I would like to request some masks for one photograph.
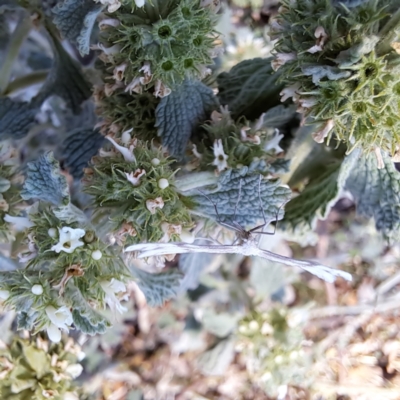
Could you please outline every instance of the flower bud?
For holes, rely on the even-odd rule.
[[[43,293],[43,289],[42,285],[38,284],[36,284],[32,286],[31,290],[33,294],[37,295],[41,295]]]
[[[163,190],[167,188],[169,185],[169,183],[167,179],[163,178],[161,178],[158,182],[158,187]]]
[[[49,228],[48,231],[48,235],[52,238],[56,238],[57,236],[57,230],[54,228]]]
[[[96,250],[94,251],[93,251],[91,255],[92,259],[97,261],[101,259],[102,257],[102,252],[100,250]]]

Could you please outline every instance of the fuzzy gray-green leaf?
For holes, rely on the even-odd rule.
[[[35,161],[28,163],[28,167],[27,176],[21,193],[21,197],[26,200],[31,199],[42,200],[56,205],[63,204],[67,204],[69,201],[69,191],[67,181],[64,175],[62,175],[59,169],[59,163],[54,157],[52,152],[47,152]]]
[[[163,144],[173,156],[182,157],[185,151],[187,143],[193,131],[200,123],[204,122],[212,111],[218,107],[218,102],[211,89],[199,81],[186,79],[181,85],[174,89],[170,95],[163,98],[157,107],[156,112],[156,126],[158,129],[158,135],[161,136]]]
[[[69,305],[73,308],[72,315],[75,326],[84,333],[91,335],[98,333],[104,333],[107,328],[111,326],[110,322],[102,315],[94,310],[86,301],[77,287],[70,283],[66,287],[64,298],[68,305]]]
[[[285,217],[282,225],[288,225],[294,228],[299,225],[311,225],[317,218],[324,219],[328,214],[331,208],[336,202],[340,193],[343,188],[351,170],[358,161],[359,152],[355,151],[347,157],[341,164],[339,161],[333,162],[322,169],[320,174],[311,179],[303,191],[296,197],[291,200],[287,205],[285,209]]]
[[[189,194],[192,199],[197,205],[195,210],[213,219],[218,219],[213,203],[217,206],[220,221],[228,223],[236,222],[243,227],[253,228],[255,225],[263,222],[263,216],[259,196],[259,192],[266,219],[268,222],[275,221],[279,207],[283,211],[283,206],[289,199],[291,195],[290,189],[281,185],[280,180],[268,179],[262,179],[260,183],[260,174],[256,173],[251,173],[247,167],[244,167],[239,170],[228,170],[220,175],[218,183],[214,185],[207,186],[201,189],[203,195],[197,191]]]
[[[83,168],[85,168],[92,157],[97,154],[98,150],[103,145],[105,138],[98,132],[100,131],[87,128],[79,128],[70,132],[61,145],[60,152],[64,168],[76,179],[81,179],[83,176]]]
[[[57,4],[51,11],[53,15],[53,21],[63,36],[65,38],[77,43],[81,55],[89,54],[90,44],[90,38],[93,27],[97,17],[103,9],[103,6],[91,0],[65,0]]]
[[[76,61],[71,58],[57,38],[51,33],[54,55],[54,59],[52,68],[44,84],[37,97],[38,100],[43,100],[52,95],[55,95],[63,98],[69,108],[77,115],[80,111],[82,102],[91,97],[91,86],[84,76],[81,67]]]
[[[153,274],[131,266],[132,274],[137,278],[136,282],[143,293],[149,306],[154,307],[158,307],[163,305],[165,301],[169,300],[177,295],[183,275],[178,269],[171,269],[161,273]]]
[[[271,59],[256,58],[249,60],[245,60],[233,67],[229,73],[225,72],[221,73],[217,78],[219,91],[218,96],[222,105],[227,105],[234,119],[244,115],[248,120],[253,120],[260,117],[262,113],[275,106],[280,104],[280,92],[283,88],[283,84],[278,84],[277,80],[280,74],[279,72],[274,74],[271,65]]]
[[[356,204],[357,213],[365,216],[374,218],[377,230],[381,232],[389,240],[397,241],[400,237],[400,174],[389,157],[384,154],[384,168],[378,170],[376,158],[372,155],[362,155],[355,165],[346,183],[346,189],[352,193]]]
[[[15,101],[7,97],[0,97],[0,139],[3,140],[9,138],[16,139],[20,139],[28,134],[29,130],[35,121],[35,116],[39,109],[36,103],[32,103]]]
[[[179,268],[184,274],[179,290],[182,292],[189,290],[193,290],[197,288],[199,284],[200,275],[207,266],[210,265],[215,255],[206,253],[189,253],[180,255],[179,260]],[[196,242],[196,244],[201,244],[200,242]]]

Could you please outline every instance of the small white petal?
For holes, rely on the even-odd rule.
[[[46,329],[49,338],[52,342],[59,343],[61,340],[61,332],[59,328],[55,325],[54,324],[50,324]]]
[[[164,189],[166,189],[169,185],[169,183],[167,179],[163,178],[161,178],[158,182],[158,187],[163,190]]]
[[[137,7],[143,7],[145,3],[145,0],[134,0]]]
[[[9,298],[10,294],[11,293],[7,290],[1,290],[0,288],[0,299],[5,300],[7,300]]]
[[[33,294],[37,295],[41,295],[43,293],[43,289],[42,285],[38,284],[37,284],[33,286],[32,286],[31,290]]]
[[[126,162],[136,162],[136,159],[133,153],[134,147],[133,145],[128,148],[121,146],[117,143],[116,143],[114,139],[108,136],[104,137],[111,142],[114,146],[122,155]]]
[[[66,306],[63,306],[57,309],[52,306],[48,306],[45,310],[48,317],[52,324],[53,324],[57,327],[62,329],[68,332],[69,331],[69,327],[68,326],[72,324],[73,321],[71,312],[70,311]]]
[[[52,238],[56,238],[57,236],[57,230],[54,228],[49,228],[48,233],[48,235]]]
[[[69,227],[61,227],[63,228],[58,228],[59,232],[59,242],[51,247],[51,250],[59,253],[63,251],[67,253],[72,253],[76,248],[84,245],[84,242],[78,240],[86,234],[85,230],[81,229],[76,229]]]

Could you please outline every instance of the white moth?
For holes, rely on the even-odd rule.
[[[352,277],[349,273],[322,265],[316,262],[297,260],[270,252],[259,248],[254,237],[250,231],[244,231],[247,237],[241,237],[238,245],[200,245],[184,243],[147,243],[131,245],[125,249],[125,252],[136,252],[138,258],[144,258],[152,256],[158,256],[171,254],[194,253],[222,253],[241,254],[245,256],[256,256],[261,257],[270,261],[275,262],[294,267],[298,267],[313,274],[323,280],[329,282],[334,282],[337,277],[341,277],[351,282]]]
[[[214,206],[217,217],[217,222],[221,225],[237,232],[237,238],[233,245],[199,245],[180,242],[174,243],[144,243],[128,246],[123,252],[136,252],[137,258],[143,258],[155,256],[189,253],[209,253],[232,254],[241,254],[245,256],[256,256],[275,262],[294,267],[298,267],[318,277],[323,280],[331,283],[335,281],[337,277],[341,277],[348,281],[352,281],[352,276],[347,272],[328,267],[313,261],[297,260],[270,252],[259,248],[255,234],[273,234],[275,233],[257,232],[257,230],[264,227],[267,223],[262,205],[260,192],[261,176],[260,174],[259,187],[259,196],[260,204],[265,223],[250,230],[246,230],[236,222],[228,223],[220,220],[216,204],[212,202],[208,196],[201,192]],[[240,180],[239,197],[235,209],[235,215],[240,196],[241,188],[241,182]]]

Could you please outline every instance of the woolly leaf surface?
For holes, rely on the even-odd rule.
[[[152,307],[158,307],[163,305],[165,301],[169,300],[177,295],[183,276],[179,270],[175,269],[171,269],[161,273],[153,274],[134,267],[132,265],[131,270],[133,274],[137,279],[136,283],[144,294],[148,305]]]
[[[341,164],[339,161],[333,162],[322,169],[320,174],[311,179],[303,191],[296,197],[291,200],[287,205],[285,209],[285,217],[283,223],[285,225],[289,225],[293,228],[299,225],[311,225],[317,218],[324,219],[326,218],[331,208],[336,202],[343,188],[351,170],[357,162],[358,155],[358,151],[354,151],[351,155],[347,156]]]
[[[217,78],[218,87],[219,91],[218,95],[221,105],[227,105],[232,114],[235,119],[241,116],[245,116],[248,120],[253,120],[261,116],[262,113],[275,106],[280,104],[280,98],[279,94],[284,85],[276,83],[279,73],[272,75],[271,59],[256,58],[249,60],[245,60],[233,67],[229,73],[225,72],[221,73]]]
[[[9,138],[16,139],[20,139],[27,135],[31,127],[35,121],[35,116],[39,109],[35,103],[21,102],[15,101],[7,97],[0,97],[0,139],[3,140]]]
[[[260,174],[250,172],[248,167],[244,167],[239,170],[228,170],[220,175],[218,183],[214,185],[207,186],[201,189],[202,193],[192,191],[191,196],[192,200],[198,205],[195,210],[213,219],[228,223],[236,222],[243,227],[252,228],[258,224],[263,223],[263,208],[267,222],[275,221],[279,208],[285,204],[290,198],[291,192],[289,188],[282,186],[279,180],[267,179],[260,179]],[[217,206],[219,218],[217,217],[213,203]]]
[[[62,154],[63,166],[75,179],[81,179],[83,176],[83,168],[85,168],[92,157],[97,154],[98,150],[103,144],[105,139],[99,132],[98,130],[77,128],[69,133],[68,135],[61,145],[60,154]]]
[[[24,184],[21,194],[22,198],[26,200],[31,199],[42,200],[57,205],[62,203],[66,205],[69,201],[69,191],[67,181],[65,176],[60,173],[58,160],[57,162],[54,157],[52,152],[47,152],[35,161],[28,163],[27,177]]]
[[[384,154],[384,168],[378,170],[376,158],[372,155],[362,155],[355,165],[346,183],[346,189],[350,191],[354,198],[358,214],[374,218],[377,230],[381,232],[389,240],[398,240],[400,229],[400,174],[389,157]]]
[[[218,108],[218,102],[211,89],[199,81],[191,80],[185,80],[182,84],[175,89],[170,95],[163,98],[157,107],[156,112],[156,126],[158,129],[158,135],[161,136],[163,144],[173,156],[182,157],[185,151],[187,143],[194,129],[199,123],[204,122],[213,109]]]
[[[89,53],[90,45],[90,38],[93,27],[97,17],[103,9],[103,6],[91,0],[65,0],[57,4],[51,11],[53,15],[53,21],[63,36],[65,38],[77,44],[80,52],[82,56]]]

